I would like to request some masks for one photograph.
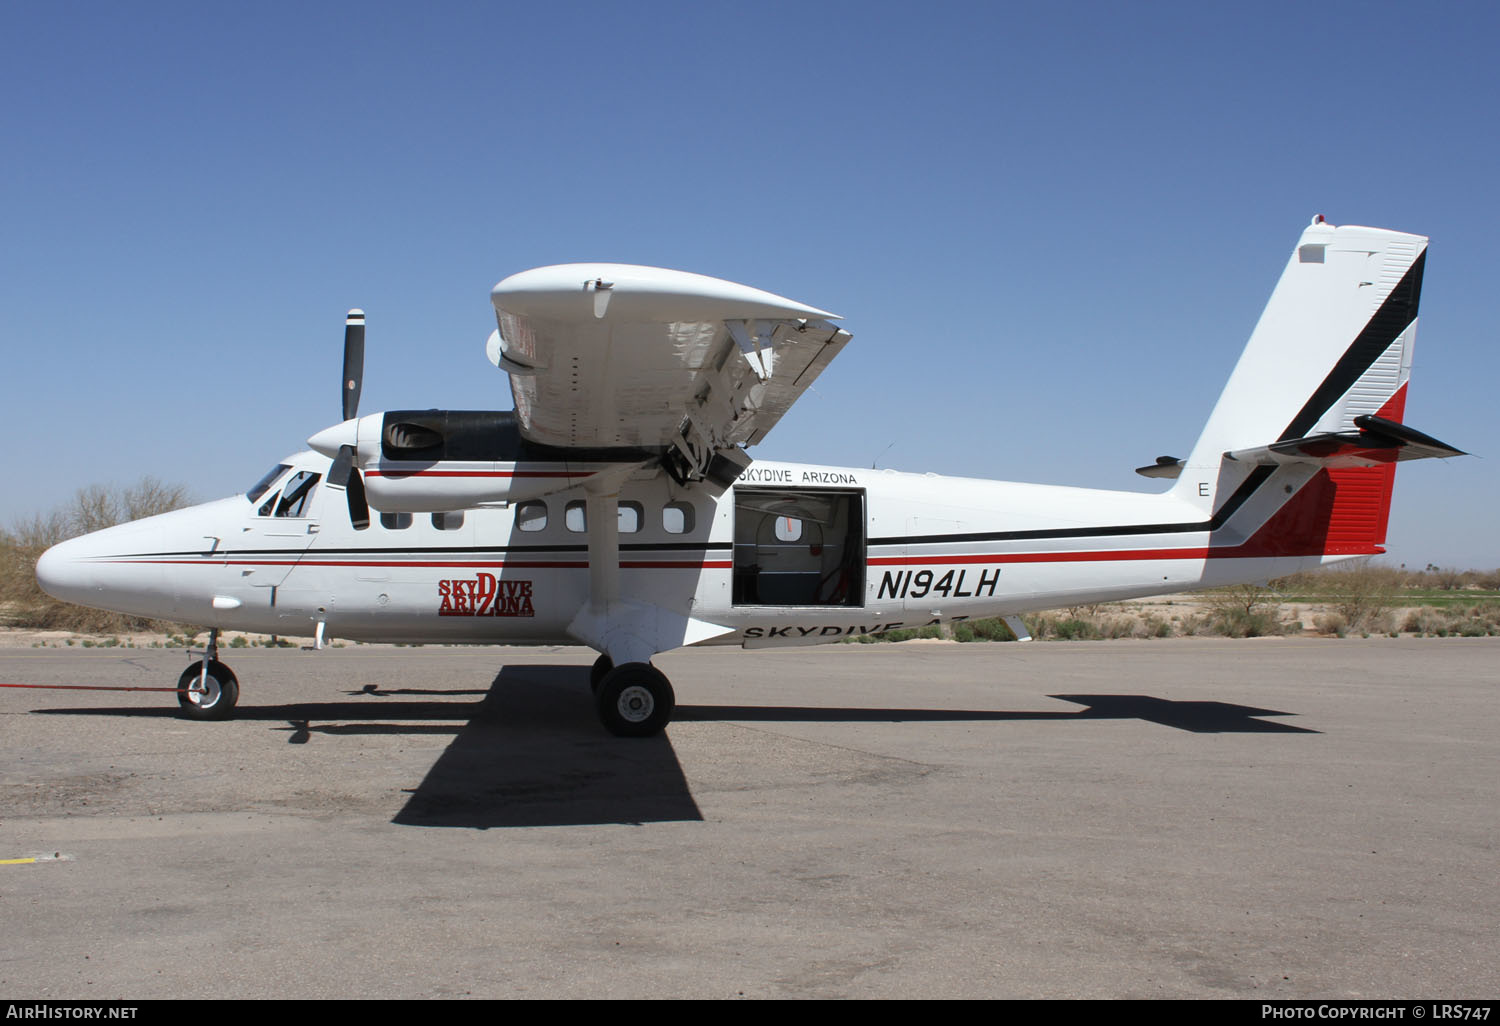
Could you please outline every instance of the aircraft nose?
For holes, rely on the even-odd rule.
[[[35,571],[38,582],[44,592],[56,599],[78,603],[86,603],[87,597],[97,590],[98,584],[96,571],[87,558],[89,548],[82,537],[59,543],[47,549],[37,561]]]

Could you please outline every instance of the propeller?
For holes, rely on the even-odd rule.
[[[365,319],[363,310],[353,308],[346,317],[341,395],[343,420],[347,422],[356,417],[362,386],[365,340]],[[357,454],[355,444],[342,444],[339,448],[328,475],[329,484],[345,488],[351,521],[356,530],[367,528],[370,522],[369,509],[361,476],[354,465]]]
[[[365,342],[365,317],[362,309],[349,310],[346,320],[344,347],[342,401],[343,420],[348,420],[356,417],[362,385]]]

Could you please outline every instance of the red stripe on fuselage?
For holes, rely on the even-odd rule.
[[[371,469],[364,472],[369,477],[379,477],[397,480],[414,477],[487,478],[584,478],[592,476],[596,472],[549,471],[412,470],[408,471]]]
[[[277,567],[286,566],[417,568],[547,568],[586,569],[590,564],[585,560],[411,561],[321,560],[314,559],[265,560],[208,559],[125,559],[99,560],[95,562],[135,565],[183,565]],[[629,560],[620,562],[621,569],[653,568],[682,569],[727,569],[733,567],[730,561]]]

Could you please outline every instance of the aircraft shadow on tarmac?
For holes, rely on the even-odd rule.
[[[487,689],[384,688],[372,684],[348,693],[348,701],[238,706],[237,720],[278,723],[293,746],[339,736],[453,734],[454,738],[392,821],[401,825],[477,828],[702,820],[668,736],[626,741],[606,734],[590,708],[586,669],[572,665],[505,666]],[[1141,720],[1196,733],[1319,733],[1314,730],[1260,719],[1290,713],[1210,701],[1173,701],[1139,694],[1049,695],[1084,707],[1076,710],[1034,711],[768,706],[678,705],[674,719],[679,722],[795,722],[860,723],[1026,721]],[[36,714],[176,717],[172,707],[37,709]],[[481,696],[477,702],[453,701],[463,696]]]
[[[1076,721],[1090,719],[1137,719],[1196,733],[1321,733],[1316,730],[1263,720],[1258,717],[1295,715],[1285,712],[1210,701],[1175,701],[1142,695],[1093,694],[1058,695],[1048,697],[1085,706],[1084,710],[1056,711],[993,711],[930,709],[870,709],[803,707],[716,706],[678,706],[673,720],[720,720],[776,722],[825,722]]]

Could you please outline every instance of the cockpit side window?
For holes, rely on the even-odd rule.
[[[301,471],[291,477],[282,492],[280,500],[277,504],[273,516],[280,518],[301,518],[307,515],[310,500],[321,475],[308,471]]]
[[[290,465],[282,463],[275,466],[258,481],[246,494],[247,499],[253,503],[260,499],[280,477],[284,472],[290,469]],[[260,514],[268,516],[268,511]]]

